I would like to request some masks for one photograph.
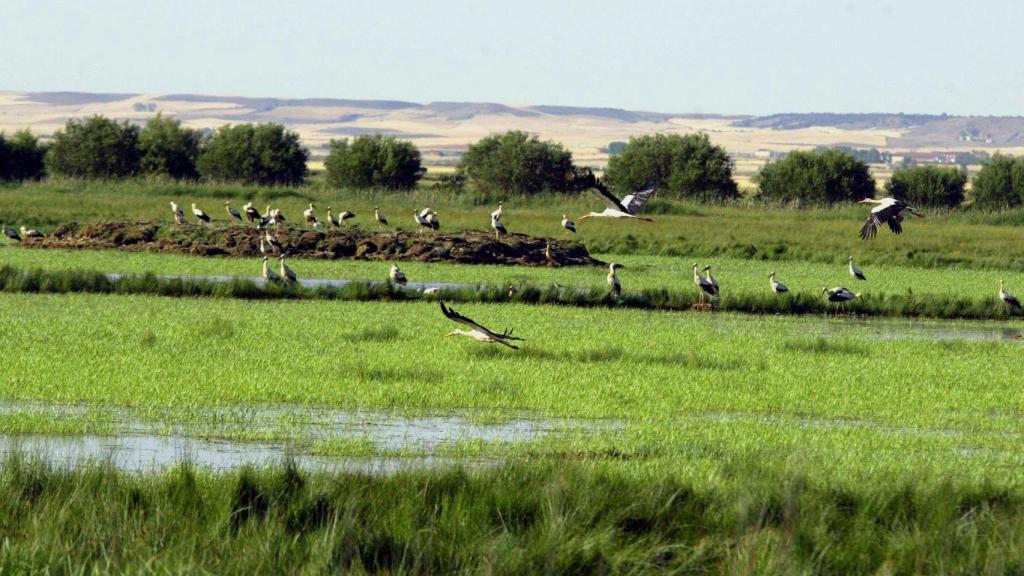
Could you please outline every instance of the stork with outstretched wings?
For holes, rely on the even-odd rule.
[[[519,349],[516,345],[509,343],[512,341],[525,341],[525,339],[513,336],[513,330],[507,330],[501,333],[494,332],[486,327],[446,306],[444,302],[440,302],[441,312],[449,319],[455,322],[468,326],[471,330],[466,330],[456,329],[445,336],[463,336],[472,338],[480,342],[487,343],[498,343],[513,349]]]
[[[650,222],[654,222],[650,218],[639,216],[638,214],[643,205],[655,194],[656,188],[649,188],[627,195],[620,200],[603,185],[595,185],[594,187],[608,206],[603,212],[590,212],[580,217],[579,221],[594,217],[621,218],[636,219]]]

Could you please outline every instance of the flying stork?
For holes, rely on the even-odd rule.
[[[21,241],[22,239],[18,232],[10,228],[3,226],[2,230],[4,235],[10,239],[16,241]]]
[[[179,225],[185,224],[185,217],[183,212],[177,204],[173,200],[170,203],[173,214],[175,223]]]
[[[307,209],[303,211],[303,215],[306,223],[313,226],[314,228],[318,227],[319,223],[315,213],[315,207],[313,203],[310,203]]]
[[[565,229],[572,233],[576,234],[576,229],[575,224],[571,219],[570,221],[564,213],[561,222],[561,226]]]
[[[495,216],[495,213],[492,213],[491,218],[491,226],[494,230],[496,235],[496,239],[500,239],[503,235],[504,236],[508,234],[507,230],[501,222],[500,220],[500,216]]]
[[[889,197],[885,197],[880,200],[865,198],[856,203],[861,204],[875,204],[860,232],[860,236],[862,240],[870,239],[876,236],[878,227],[884,223],[888,225],[893,234],[900,235],[902,230],[903,213],[907,212],[919,218],[926,217],[919,213],[911,206],[907,202]]]
[[[776,279],[776,272],[772,271],[769,276],[770,284],[772,291],[776,294],[780,294],[788,292],[788,288],[784,284],[780,282]]]
[[[281,277],[272,269],[270,267],[268,263],[268,256],[264,255],[262,259],[262,276],[267,283],[276,283],[281,281]]]
[[[235,219],[241,222],[242,218],[241,214],[235,209],[230,206],[230,201],[225,201],[225,208],[230,217]]]
[[[195,203],[192,203],[192,212],[195,217],[201,222],[210,223],[211,219],[207,214],[200,209],[197,208]]]
[[[624,267],[620,264],[612,262],[609,266],[609,273],[607,276],[607,282],[611,290],[611,293],[614,299],[618,299],[621,293],[621,283],[616,274],[617,269],[623,268]]]
[[[852,255],[848,259],[848,266],[849,272],[853,277],[862,281],[866,281],[866,277],[858,267],[854,264]]]
[[[694,262],[693,267],[693,282],[697,285],[699,293],[699,306],[704,307],[704,295],[706,294],[713,297],[717,294],[717,288],[706,278],[700,275],[698,264]]]
[[[374,208],[374,217],[378,224],[383,226],[387,226],[388,222],[386,218],[379,211],[379,209],[376,205]]]
[[[591,212],[579,217],[579,221],[594,217],[627,218],[642,220],[648,222],[654,222],[649,218],[636,215],[641,208],[655,193],[655,188],[650,188],[638,191],[628,195],[619,200],[603,185],[595,187],[609,206],[599,213]]]
[[[838,314],[839,309],[848,302],[854,299],[863,296],[859,293],[854,293],[844,287],[835,287],[830,289],[826,287],[823,287],[822,294],[827,294],[829,302],[836,303],[836,313]]]
[[[1021,304],[1019,300],[1014,296],[1004,291],[1003,281],[1001,278],[999,288],[999,298],[1007,307],[1012,308],[1021,308]]]
[[[280,275],[289,283],[295,283],[297,280],[297,276],[293,270],[285,264],[286,253],[282,253],[279,257],[280,271]]]
[[[390,269],[389,274],[389,278],[391,282],[400,286],[405,286],[407,283],[407,278],[405,274],[400,270],[398,266],[393,264]]]
[[[23,238],[42,238],[45,236],[37,230],[33,229],[28,229],[24,226],[20,226],[20,233]]]
[[[444,302],[440,302],[440,306],[443,314],[449,319],[455,322],[468,326],[471,330],[466,330],[456,329],[445,336],[463,336],[472,338],[480,342],[487,343],[498,343],[513,349],[519,348],[510,341],[525,341],[525,339],[513,336],[513,331],[509,330],[499,333],[493,331],[467,317],[460,314],[454,310],[445,306]]]

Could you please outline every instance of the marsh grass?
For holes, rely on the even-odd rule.
[[[732,461],[733,474],[713,479],[630,473],[623,465],[532,462],[491,468],[405,471],[389,476],[309,473],[289,463],[219,475],[204,474],[187,465],[153,476],[126,475],[102,465],[71,472],[51,468],[17,454],[0,465],[0,522],[4,535],[0,559],[0,572],[96,572],[325,573],[329,572],[448,573],[771,573],[1015,573],[1024,561],[1024,501],[1018,492],[998,484],[903,478],[868,484],[843,483],[823,485],[795,471],[749,461]]]

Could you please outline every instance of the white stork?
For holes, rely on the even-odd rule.
[[[282,250],[282,246],[280,242],[269,230],[265,230],[265,239],[267,243],[279,252]]]
[[[264,255],[262,259],[262,276],[267,283],[276,283],[281,281],[281,277],[272,269],[270,267],[268,263],[268,256]]]
[[[272,219],[275,224],[278,224],[286,221],[285,217],[279,208],[276,208],[270,211],[268,205],[268,210]]]
[[[618,299],[621,293],[621,283],[616,274],[617,269],[623,268],[624,267],[620,264],[612,262],[609,266],[609,272],[607,276],[607,281],[614,299]]]
[[[171,201],[170,203],[174,218],[175,224],[181,225],[185,223],[185,217],[183,212],[180,208],[175,202]]]
[[[22,239],[18,232],[4,225],[2,229],[4,235],[10,239],[16,241],[21,241]]]
[[[386,218],[379,211],[379,209],[376,205],[374,208],[374,217],[378,224],[383,226],[387,226],[388,222]]]
[[[307,209],[303,211],[303,215],[306,223],[314,227],[314,228],[318,227],[319,223],[315,213],[315,207],[313,203],[310,203]]]
[[[496,234],[496,239],[499,239],[504,236],[508,234],[507,230],[501,222],[500,217],[496,217],[494,213],[492,213],[491,218],[491,226],[494,230]]]
[[[788,292],[788,288],[784,284],[780,282],[776,279],[776,272],[772,271],[769,276],[770,284],[773,293],[778,294],[782,294]]]
[[[861,297],[863,295],[859,293],[854,293],[844,287],[835,287],[830,289],[823,286],[822,293],[827,295],[830,302],[836,303],[836,307],[837,315],[840,308],[853,299]]]
[[[401,286],[405,286],[407,283],[407,278],[405,274],[400,270],[398,266],[393,264],[390,269],[389,274],[389,278],[392,283]]]
[[[339,221],[342,223],[346,220],[354,218],[356,214],[346,210],[341,212],[338,216]]]
[[[698,264],[694,262],[693,267],[693,280],[698,288],[699,294],[699,305],[704,306],[704,295],[706,294],[713,297],[717,294],[717,289],[708,279],[700,275]]]
[[[435,230],[439,228],[439,223],[433,210],[429,208],[426,208],[419,212],[414,212],[414,220],[423,228],[429,228]]]
[[[468,326],[471,330],[466,330],[456,329],[445,336],[463,336],[472,338],[480,342],[487,343],[498,343],[513,349],[519,348],[510,341],[525,341],[525,339],[513,336],[512,330],[507,330],[501,333],[495,332],[450,308],[446,307],[444,303],[440,301],[440,306],[443,314],[449,319],[455,322]]]
[[[33,229],[29,229],[24,226],[20,226],[20,233],[23,238],[42,238],[45,236],[37,230]]]
[[[892,232],[897,235],[901,234],[904,211],[920,218],[926,217],[919,213],[906,202],[890,197],[886,197],[879,200],[871,198],[864,198],[856,203],[861,204],[875,204],[860,232],[861,239],[867,239],[875,237],[878,227],[886,223]]]
[[[570,221],[564,213],[561,222],[561,226],[565,229],[574,234],[577,232],[576,229],[575,224],[571,219]]]
[[[253,223],[263,219],[258,210],[254,208],[251,201],[243,205],[243,210],[249,223]]]
[[[332,214],[332,209],[329,205],[326,210],[327,218],[328,222],[332,228],[339,228],[340,224],[337,218]]]
[[[192,207],[191,210],[194,216],[201,222],[206,223],[210,223],[211,219],[205,212],[198,208],[197,208],[195,203],[192,203]]]
[[[999,285],[999,297],[1002,302],[1009,308],[1021,308],[1021,303],[1016,297],[1004,291],[1003,281],[1001,278]]]
[[[295,283],[297,280],[297,276],[293,270],[285,264],[286,253],[282,253],[279,257],[280,271],[280,275],[289,283]]]
[[[712,286],[713,290],[712,296],[718,298],[720,291],[719,284],[712,274],[710,265],[707,265],[703,270],[706,276],[705,278],[708,283]]]
[[[621,201],[603,186],[595,187],[609,206],[599,213],[591,212],[579,217],[579,221],[594,217],[627,218],[653,222],[650,218],[642,217],[637,215],[642,206],[655,194],[655,188],[650,188],[632,193],[622,198]]]
[[[862,281],[866,281],[866,277],[858,267],[854,264],[852,255],[848,259],[848,266],[849,272],[853,277]]]
[[[242,217],[240,213],[235,209],[230,206],[230,201],[225,201],[225,208],[230,218],[234,218],[240,222],[242,221]]]
[[[547,262],[552,265],[557,264],[557,260],[554,257],[554,252],[553,247],[550,241],[546,241],[544,254]]]
[[[503,203],[499,200],[497,210],[492,211],[491,216],[492,220],[500,220],[503,214],[502,207]]]

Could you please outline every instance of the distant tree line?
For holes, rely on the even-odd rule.
[[[43,159],[46,153],[46,147],[40,144],[37,137],[27,130],[21,130],[9,138],[0,132],[0,181],[12,181],[35,180],[42,178],[45,174]]]

